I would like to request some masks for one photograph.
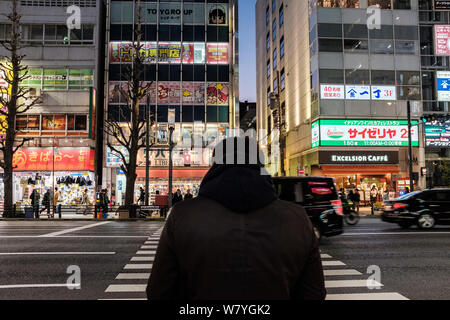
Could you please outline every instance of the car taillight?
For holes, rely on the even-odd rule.
[[[398,209],[407,208],[409,205],[405,203],[395,203],[393,206],[394,209]]]
[[[334,209],[338,215],[343,215],[343,211],[342,202],[341,200],[332,200],[331,202],[333,205]]]

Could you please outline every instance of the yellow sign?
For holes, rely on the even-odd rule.
[[[7,96],[6,97],[11,95],[11,88],[10,84],[6,81],[7,78],[11,80],[11,76],[7,70],[0,69],[0,93],[3,97]],[[0,114],[0,138],[2,138],[6,133],[7,124],[6,117],[4,114]],[[5,105],[0,105],[1,110],[6,113],[7,109]]]

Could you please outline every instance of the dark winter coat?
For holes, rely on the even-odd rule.
[[[214,165],[203,180],[198,197],[175,205],[168,219],[161,236],[146,294],[150,300],[167,299],[200,300],[235,299],[243,300],[292,299],[324,299],[326,294],[322,267],[317,239],[314,234],[312,225],[305,211],[301,206],[277,199],[269,177],[260,175],[259,169],[251,169],[247,167]]]

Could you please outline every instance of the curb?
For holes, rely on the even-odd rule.
[[[141,221],[159,221],[164,222],[165,220],[161,218],[138,219],[130,219],[132,218],[126,219],[74,219],[66,218],[58,219],[60,218],[50,219],[45,219],[13,218],[0,218],[0,221],[27,221],[31,222],[32,221],[36,222],[40,221],[44,222],[51,221],[56,221],[54,222],[61,221],[91,221],[95,222],[108,221],[126,221],[130,222]]]

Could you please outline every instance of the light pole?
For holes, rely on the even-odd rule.
[[[173,144],[172,140],[175,123],[175,109],[169,109],[168,112],[168,118],[169,140],[169,175],[168,180],[169,178],[168,185],[168,208],[169,210],[172,206],[172,191],[173,169],[173,165],[172,156]]]
[[[150,98],[149,94],[147,94],[146,115],[146,165],[145,186],[145,205],[148,206],[149,204],[149,174],[150,160],[149,156],[150,150],[150,103]]]
[[[409,90],[408,94],[407,107],[408,127],[408,144],[409,164],[409,172],[410,188],[410,192],[414,192],[413,167],[413,162],[412,141],[412,137],[411,110],[411,104],[409,99],[411,95],[411,90]]]

